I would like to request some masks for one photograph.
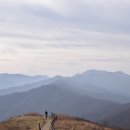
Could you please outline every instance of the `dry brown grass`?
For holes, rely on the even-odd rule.
[[[0,130],[38,130],[38,125],[39,123],[43,124],[44,120],[46,119],[44,118],[40,115],[35,113],[29,113],[31,114],[27,114],[20,116],[16,116],[18,117],[11,118],[8,120],[4,122],[0,123]],[[98,125],[94,123],[81,119],[77,118],[75,118],[67,116],[63,115],[65,116],[58,115],[57,119],[54,126],[56,130],[115,130],[113,129],[104,127],[100,125]]]
[[[89,122],[91,121],[86,121],[82,119],[69,117],[67,116],[60,116],[62,115],[58,116],[57,121],[55,123],[55,129],[58,130],[112,130],[114,129],[104,127],[100,125],[93,123]]]
[[[11,118],[8,120],[4,122],[0,123],[0,130],[38,130],[38,125],[39,123],[43,124],[44,120],[41,115],[33,113],[29,113],[31,114],[27,114],[25,115],[12,118]]]

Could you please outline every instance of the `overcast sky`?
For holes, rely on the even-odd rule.
[[[123,71],[130,74],[130,0],[21,0],[1,0],[0,3],[0,73],[20,73],[32,75],[42,74],[53,75],[65,75],[63,76],[72,75],[78,72],[82,72],[91,69],[97,69],[111,71]]]

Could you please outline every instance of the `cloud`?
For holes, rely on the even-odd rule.
[[[43,0],[44,1],[38,0],[38,1],[32,0],[34,1],[23,1],[22,4],[19,0],[19,2],[14,1],[14,4],[10,4],[7,2],[3,5],[1,7],[2,12],[4,12],[2,16],[7,15],[5,19],[8,20],[12,19],[19,22],[23,21],[25,23],[29,25],[30,24],[36,24],[41,26],[43,22],[43,26],[47,24],[49,22],[50,24],[48,25],[52,26],[56,25],[58,28],[61,23],[63,27],[64,26],[75,27],[82,28],[90,30],[106,32],[124,32],[129,33],[130,28],[130,3],[128,0],[122,1],[123,0],[119,0],[111,1],[113,0],[108,1],[100,0],[96,1],[94,0],[90,1],[86,1],[82,0],[81,1],[77,0],[65,0],[58,1],[47,0],[49,1]],[[12,14],[10,18],[8,14]]]
[[[23,72],[33,73],[35,68],[39,68],[37,72],[48,70],[52,70],[53,75],[59,67],[63,68],[58,71],[62,72],[66,68],[70,66],[68,73],[74,72],[76,70],[80,70],[85,69],[85,65],[88,68],[94,67],[101,68],[113,69],[112,65],[115,66],[124,70],[130,72],[130,70],[123,64],[125,63],[130,64],[130,36],[130,0],[111,0],[107,1],[101,0],[79,0],[54,0],[25,0],[22,1],[18,0],[13,0],[10,2],[9,0],[5,0],[0,2],[0,59],[5,59],[5,60],[2,60],[2,65],[5,61],[5,65],[2,66],[0,71],[8,70],[9,71],[14,70],[18,64]],[[6,58],[15,62],[13,64],[11,61],[11,67],[6,66],[6,62]],[[74,66],[75,63],[75,69],[71,71],[70,68]]]
[[[43,31],[42,34],[37,34],[37,32],[30,34],[32,33],[26,33],[26,31],[23,35],[23,33],[6,33],[0,32],[0,39],[5,45],[15,47],[15,46],[20,48],[29,49],[42,49],[46,47],[51,48],[62,48],[69,49],[82,48],[86,48],[107,49],[129,49],[130,47],[130,39],[129,35],[123,34],[115,34],[115,35],[108,33],[92,32],[88,31],[74,30],[67,30],[64,29],[60,30],[55,30]]]

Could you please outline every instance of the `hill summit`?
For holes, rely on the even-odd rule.
[[[39,130],[38,124],[40,123],[41,125],[45,124],[43,122],[45,121],[45,117],[39,114],[33,113],[29,113],[31,114],[27,114],[11,118],[6,121],[0,123],[0,130]],[[54,125],[54,126],[56,130],[87,130],[85,129],[94,130],[92,129],[97,130],[113,130],[113,129],[102,126],[83,119],[71,117],[64,115],[59,115],[58,114],[57,119]]]

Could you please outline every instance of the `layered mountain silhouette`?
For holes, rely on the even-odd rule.
[[[117,103],[100,100],[90,97],[90,96],[78,93],[78,89],[76,90],[74,89],[73,91],[72,86],[71,86],[67,84],[61,85],[63,86],[54,83],[53,85],[42,86],[42,87],[28,91],[28,92],[12,94],[13,95],[1,96],[0,99],[0,110],[1,114],[0,118],[2,119],[6,119],[7,117],[25,113],[30,112],[42,112],[47,109],[56,113],[70,114],[71,115],[82,117],[92,120],[100,120],[104,118],[104,114],[107,113],[111,114],[115,112],[121,105]]]
[[[43,113],[47,109],[56,113],[68,114],[74,116],[81,117],[93,121],[102,123],[106,120],[111,126],[126,128],[125,125],[126,125],[130,128],[126,123],[129,118],[129,105],[130,99],[129,97],[130,93],[129,89],[130,83],[130,76],[122,72],[108,72],[102,71],[92,70],[81,74],[78,74],[72,77],[64,77],[58,76],[37,82],[22,86],[10,88],[11,92],[7,94],[6,92],[4,96],[0,96],[0,120],[4,120],[12,116],[13,116],[30,112],[38,112]],[[118,88],[119,85],[119,90]],[[125,116],[125,121],[124,119]]]
[[[33,83],[38,81],[47,79],[50,77],[46,76],[31,76],[19,74],[13,74],[3,73],[5,74],[0,74],[0,89],[6,89],[11,87],[20,86],[27,84]]]
[[[118,92],[118,94],[126,95],[129,96],[130,94],[130,75],[128,75],[120,71],[116,72],[109,72],[103,71],[91,70],[89,71],[88,71],[82,74],[77,75],[76,77],[82,77],[86,80],[91,84],[96,85],[94,86],[99,86],[103,88],[110,89],[110,90]]]
[[[88,93],[87,94],[96,98],[105,100],[118,102],[121,103],[126,103],[130,102],[130,93],[129,89],[130,83],[130,76],[122,72],[115,72],[115,73],[103,71],[91,70],[84,73],[75,75],[76,76],[70,77],[65,77],[57,76],[46,80],[42,80],[38,82],[28,84],[15,87],[12,87],[8,89],[4,89],[0,90],[0,95],[4,95],[13,93],[18,92],[24,92],[30,90],[34,88],[37,88],[43,85],[46,85],[51,84],[56,81],[60,83],[60,81],[62,81],[69,84],[74,87],[79,88],[80,88],[80,91],[78,92],[82,91],[86,93],[84,94]],[[118,88],[117,86],[119,86],[119,90]]]
[[[38,81],[33,82],[35,81],[32,82],[34,83],[30,83],[23,85],[12,87],[5,89],[0,89],[0,95],[6,95],[19,92],[25,92],[35,88],[41,87],[43,85],[51,84],[52,83],[61,78],[58,76],[57,76],[53,78],[45,77],[45,80],[43,76],[42,80]]]

